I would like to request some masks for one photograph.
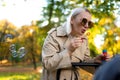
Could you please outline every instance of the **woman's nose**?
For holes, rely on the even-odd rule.
[[[89,28],[88,21],[84,26],[85,28]]]

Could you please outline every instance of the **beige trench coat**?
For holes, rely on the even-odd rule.
[[[76,49],[73,53],[71,59],[70,57],[67,49],[66,49],[67,47],[70,43],[70,38],[71,37],[67,36],[65,28],[66,26],[64,25],[56,28],[51,29],[48,33],[48,35],[45,40],[42,50],[42,56],[43,70],[42,79],[40,80],[56,80],[56,77],[58,69],[61,69],[60,78],[59,80],[81,80],[80,77],[79,71],[78,73],[79,68],[77,68],[73,69],[71,63],[72,62],[77,62],[89,60],[87,59],[90,57],[90,53],[89,51],[87,38],[84,36],[85,39],[80,47]]]

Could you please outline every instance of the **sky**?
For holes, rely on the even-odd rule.
[[[14,24],[16,27],[20,27],[24,25],[30,25],[32,20],[40,20],[41,16],[40,15],[42,11],[42,7],[47,5],[46,1],[44,0],[0,0],[0,20],[6,19],[10,22]]]

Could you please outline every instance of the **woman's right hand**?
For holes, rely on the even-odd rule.
[[[70,44],[68,48],[68,49],[71,53],[70,52],[70,56],[74,50],[75,51],[76,48],[80,47],[83,41],[81,37],[75,37],[71,39]]]

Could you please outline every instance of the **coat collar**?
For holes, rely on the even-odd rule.
[[[67,36],[66,28],[66,24],[65,22],[62,26],[58,27],[57,28],[57,36]]]

